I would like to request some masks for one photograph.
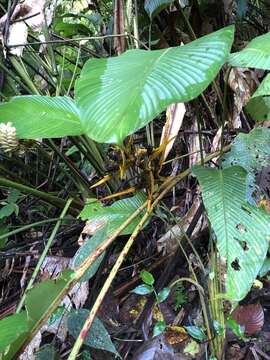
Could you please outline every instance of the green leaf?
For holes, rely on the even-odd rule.
[[[267,74],[255,92],[252,96],[252,98],[260,96],[265,96],[270,95],[270,74]]]
[[[157,302],[160,303],[166,300],[168,297],[170,293],[170,290],[172,290],[168,287],[163,288],[158,294],[157,297]]]
[[[266,121],[270,119],[270,97],[267,95],[270,95],[270,74],[268,74],[264,79],[252,97],[249,101],[245,108],[254,120],[259,122]]]
[[[270,97],[255,97],[257,98],[252,98],[248,103],[245,108],[254,120],[258,122],[267,121],[270,119]]]
[[[59,306],[58,307],[53,313],[50,317],[47,323],[49,327],[50,326],[53,324],[63,316],[66,311],[67,311],[65,306],[63,305]]]
[[[200,351],[200,346],[196,341],[192,340],[191,341],[187,343],[183,350],[183,353],[189,355],[193,358],[196,358],[196,356]]]
[[[262,277],[264,277],[270,270],[270,258],[266,258],[259,272],[259,276]]]
[[[225,329],[217,320],[213,320],[213,326],[217,335],[220,336],[224,336],[225,333]]]
[[[14,97],[8,102],[0,103],[0,123],[4,123],[11,122],[16,129],[17,138],[33,139],[40,138],[53,138],[66,136],[70,135],[75,136],[83,133],[80,123],[79,113],[73,100],[67,97],[51,97],[34,95],[36,96],[26,96]]]
[[[204,332],[200,327],[196,326],[187,326],[183,327],[185,328],[190,336],[197,340],[202,341],[206,339],[207,338]]]
[[[95,201],[85,205],[85,206],[80,214],[81,220],[88,220],[95,221],[101,223],[107,224],[107,233],[110,234],[119,228],[120,225],[125,221],[146,201],[146,197],[143,193],[139,193],[132,197],[117,201],[110,206],[104,206],[99,202]],[[145,212],[142,212],[142,214],[132,221],[132,223],[126,227],[121,234],[126,235],[130,234],[134,229],[141,219]]]
[[[131,291],[131,292],[136,294],[139,295],[145,295],[149,294],[153,292],[153,287],[149,285],[145,284],[143,284],[136,287],[136,288]]]
[[[156,16],[158,15],[160,11],[161,11],[168,6],[173,3],[173,0],[145,0],[145,2],[144,6],[145,10],[149,16],[151,20]]]
[[[0,222],[0,236],[1,236],[9,232],[10,230],[10,225],[6,224],[5,224],[2,222]],[[0,249],[4,248],[6,244],[8,241],[8,237],[0,239]]]
[[[253,204],[252,197],[252,193],[256,190],[255,181],[255,174],[260,172],[264,167],[268,167],[270,164],[270,129],[266,128],[255,128],[247,134],[242,133],[238,134],[233,142],[231,147],[231,151],[224,155],[222,159],[222,167],[225,168],[229,167],[233,165],[238,165],[242,167],[246,170],[248,174],[247,189],[247,197],[249,201]]]
[[[14,204],[8,204],[4,206],[0,209],[0,219],[2,219],[6,217],[8,217],[13,214],[14,211],[15,213],[16,208]]]
[[[166,328],[166,324],[165,321],[157,321],[157,322],[154,327],[153,332],[153,337],[155,337],[159,335],[164,332]]]
[[[27,318],[25,318],[26,324],[28,331],[20,335],[11,345],[7,353],[2,360],[14,359],[18,351],[29,338],[39,327],[42,320],[51,314],[51,312],[54,307],[56,301],[64,294],[66,289],[73,279],[74,271],[67,269],[62,272],[60,276],[56,279],[52,280],[51,279],[43,281],[34,287],[27,293],[25,302],[27,313]]]
[[[150,272],[146,271],[141,271],[140,274],[140,276],[143,282],[149,285],[153,285],[155,281],[154,277],[153,276]]]
[[[217,238],[217,247],[222,260],[226,263],[227,271],[225,283],[226,292],[225,296],[232,301],[240,301],[248,292],[259,271],[267,253],[269,238],[270,240],[270,227],[269,216],[261,209],[246,203],[246,192],[247,174],[245,170],[238,166],[234,166],[221,170],[199,167],[194,167],[193,173],[198,177],[201,187],[204,203],[212,226]]]
[[[60,358],[57,354],[55,350],[53,345],[51,344],[47,344],[43,346],[42,346],[36,354],[35,352],[35,360],[53,360],[60,359]]]
[[[236,336],[245,341],[246,339],[244,333],[244,327],[239,324],[234,320],[230,318],[228,320],[227,318],[226,324],[233,332]]]
[[[80,266],[91,253],[93,253],[96,248],[105,240],[107,233],[107,226],[104,227],[106,228],[103,228],[97,231],[92,237],[88,237],[83,244],[76,253],[73,259],[73,266],[76,267]],[[94,276],[98,269],[105,255],[105,251],[104,253],[100,255],[88,269],[85,273],[81,280],[82,281],[87,281],[89,280]]]
[[[107,351],[119,356],[119,355],[106,329],[100,320],[96,317],[94,320],[92,325],[85,339],[84,344],[90,347]],[[85,309],[80,309],[75,311],[75,310],[71,312],[68,318],[68,329],[70,333],[75,340],[78,337],[83,325],[89,314],[89,310]]]
[[[20,190],[19,192],[17,189],[12,189],[9,194],[7,198],[7,202],[10,203],[16,203],[19,198],[20,194]]]
[[[151,121],[171,103],[188,101],[194,99],[208,86],[218,73],[228,56],[233,39],[234,28],[230,26],[196,40],[187,45],[155,51],[131,50],[120,56],[107,59],[91,59],[86,62],[80,76],[75,85],[75,99],[81,114],[81,122],[85,133],[93,139],[99,142],[116,143],[120,144],[126,136],[141,128]]]
[[[269,33],[259,36],[253,39],[244,49],[239,52],[234,53],[230,54],[228,61],[230,66],[241,67],[248,67],[260,69],[270,70],[270,31]]]
[[[22,313],[12,315],[0,320],[0,353],[5,351],[6,347],[16,340],[16,339],[20,334],[28,332],[27,316],[26,312],[20,312]]]
[[[28,314],[29,320],[34,323],[38,322],[44,314],[46,314],[52,305],[54,301],[65,289],[67,285],[72,279],[74,272],[68,269],[64,270],[58,278],[54,280],[49,279],[44,281],[40,283],[28,292],[27,294],[25,303]]]

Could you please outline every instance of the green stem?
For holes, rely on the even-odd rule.
[[[64,217],[66,214],[71,203],[73,199],[69,199],[66,203],[64,208],[61,214],[59,219],[56,224],[52,232],[44,249],[41,255],[33,273],[29,282],[21,299],[16,310],[16,314],[20,312],[24,304],[24,303],[27,293],[32,287],[38,274],[46,256],[50,248],[58,230]]]
[[[17,229],[4,234],[0,235],[0,240],[4,239],[11,236],[15,235],[21,232],[25,231],[34,227],[36,227],[49,223],[54,222],[59,220],[61,218],[51,218],[53,219],[48,219],[40,221],[23,226]],[[64,220],[69,220],[69,218],[68,218]]]
[[[66,201],[57,197],[47,193],[19,183],[12,181],[0,176],[0,186],[2,186],[9,187],[17,189],[23,193],[29,194],[39,198],[44,201],[56,207],[60,208],[64,208]],[[73,213],[75,213],[74,209],[82,210],[82,206],[79,202],[74,200],[73,203]]]
[[[10,71],[0,60],[0,67],[3,71],[4,69],[5,74],[6,74],[22,87],[26,92],[30,94],[32,93],[31,89],[26,86],[18,77],[19,76],[15,76],[12,71]]]
[[[34,94],[39,95],[41,95],[32,81],[30,76],[29,75],[26,71],[22,64],[17,60],[15,56],[9,57],[12,64],[18,73],[25,83]]]

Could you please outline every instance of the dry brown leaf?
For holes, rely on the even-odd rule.
[[[200,150],[200,144],[198,130],[198,126],[197,121],[194,121],[192,126],[190,130],[194,132],[193,134],[189,135],[188,146],[188,152],[190,153],[189,160],[189,166],[191,167],[196,164],[197,164],[201,157]]]
[[[165,338],[167,343],[171,345],[175,345],[180,343],[187,339],[188,337],[188,335],[186,331],[183,327],[177,326],[168,326],[164,334]]]
[[[167,157],[172,148],[175,141],[177,135],[181,127],[186,110],[184,103],[175,103],[167,107],[166,114],[166,122],[163,128],[160,142],[160,146],[165,143],[165,149],[163,159],[165,160]]]
[[[78,241],[78,245],[81,246],[83,245],[86,236],[91,236],[93,235],[99,230],[103,227],[104,227],[106,223],[105,219],[96,219],[94,220],[88,220],[79,237]]]
[[[7,45],[10,46],[18,44],[27,44],[28,28],[29,27],[34,31],[41,31],[44,24],[45,18],[44,14],[45,0],[26,0],[22,3],[17,4],[14,11],[11,15],[10,21],[10,25],[8,30],[8,34]],[[24,46],[20,46],[18,47],[14,47],[10,49],[10,53],[17,56],[22,56]],[[7,18],[7,14],[0,19],[0,38],[3,44],[3,31]]]
[[[183,232],[187,231],[188,228],[195,214],[198,209],[200,204],[200,200],[198,196],[193,200],[193,203],[190,209],[182,219],[179,219],[179,223],[171,228],[167,233],[157,240],[157,246],[158,252],[162,252],[163,255],[173,253],[179,246],[178,241],[179,237],[183,236]],[[193,232],[194,238],[205,226],[205,222],[203,217],[201,217],[198,222]]]
[[[242,127],[240,116],[240,114],[244,106],[246,105],[256,88],[259,84],[258,76],[261,76],[261,71],[253,70],[245,68],[238,68],[236,67],[231,69],[228,80],[228,84],[234,93],[234,103],[233,112],[230,121],[230,125],[234,128],[238,128]]]

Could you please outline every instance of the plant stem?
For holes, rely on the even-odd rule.
[[[59,208],[64,208],[66,203],[66,201],[60,198],[33,188],[7,179],[3,177],[0,177],[0,186],[10,187],[13,188],[17,189],[23,193],[29,194],[39,198],[44,201],[50,204]],[[74,200],[73,203],[73,208],[78,210],[82,210],[82,205],[78,202]]]
[[[120,254],[108,277],[105,282],[92,308],[88,317],[85,322],[69,356],[67,360],[75,360],[84,341],[90,328],[102,302],[103,302],[104,298],[112,283],[117,273],[126,257],[138,234],[150,215],[152,208],[151,211],[146,212],[139,223],[136,227],[123,249]]]
[[[73,200],[74,199],[69,199],[66,203],[64,208],[61,214],[59,219],[55,225],[55,226],[42,253],[36,266],[29,282],[21,299],[16,310],[16,313],[19,313],[23,307],[27,292],[31,289],[34,283],[39,271],[50,248],[54,239],[63,219],[67,212],[70,205]]]
[[[10,59],[11,62],[14,67],[18,73],[25,83],[34,94],[39,95],[41,95],[32,81],[31,78],[22,65],[16,58],[17,57],[12,56]]]
[[[8,237],[15,235],[21,232],[25,231],[34,227],[37,227],[45,224],[54,222],[59,220],[61,218],[51,218],[53,219],[48,219],[40,221],[23,226],[17,229],[4,234],[0,235],[0,240],[1,240]],[[64,220],[71,220],[68,218],[66,219],[61,219]]]

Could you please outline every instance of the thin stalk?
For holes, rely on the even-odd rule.
[[[25,83],[35,95],[40,95],[39,91],[38,90],[32,81],[31,78],[27,72],[22,64],[22,62],[20,62],[16,59],[17,58],[13,56],[9,58],[12,64],[18,73]]]
[[[89,41],[93,40],[94,41],[99,40],[103,41],[102,40],[110,38],[121,37],[128,37],[128,34],[111,34],[113,35],[96,36],[82,37],[74,39],[74,38],[65,39],[59,40],[39,41],[30,42],[26,44],[25,43],[21,43],[12,45],[9,45],[8,48],[18,47],[23,46],[32,45],[36,45],[55,44],[60,44],[60,45],[68,43],[75,43],[83,41]]]
[[[135,10],[134,19],[134,32],[135,48],[139,48],[140,38],[139,40],[139,35],[138,18],[138,11],[137,0],[134,0],[134,12]]]
[[[217,334],[214,338],[210,344],[212,353],[212,355],[216,356],[218,359],[222,359],[224,351],[225,341],[225,320],[223,308],[223,300],[218,296],[222,291],[222,270],[220,267],[220,263],[218,260],[216,252],[214,249],[214,244],[211,238],[211,271],[214,275],[214,279],[209,279],[208,285],[209,295],[209,300],[211,312],[212,314],[212,318],[218,322],[220,326],[223,330],[223,334]]]
[[[202,167],[204,165],[204,161],[203,146],[203,142],[201,128],[201,118],[199,109],[199,105],[197,99],[195,100],[196,114],[196,118],[198,130],[199,140],[200,151],[201,163]]]
[[[88,317],[85,322],[69,356],[67,360],[75,360],[84,341],[86,337],[100,306],[102,303],[106,294],[110,287],[117,273],[126,257],[138,234],[150,215],[151,209],[150,212],[146,212],[141,220],[133,232],[120,254],[117,260],[103,286],[90,312]]]
[[[71,92],[72,85],[74,81],[76,74],[77,69],[81,54],[81,46],[79,45],[78,51],[77,53],[76,62],[72,76],[68,89],[66,95],[69,96],[70,90]]]
[[[24,84],[18,77],[19,76],[14,75],[12,71],[10,71],[1,61],[0,63],[0,67],[3,71],[4,69],[5,74],[7,74],[9,76],[24,89],[27,93],[31,94],[32,93],[31,89]]]
[[[49,223],[55,222],[59,220],[61,218],[51,218],[53,219],[49,219],[40,221],[23,226],[17,229],[4,234],[0,235],[0,240],[4,239],[8,237],[12,236],[25,231],[34,227],[42,226],[43,225]],[[65,218],[67,219],[61,219],[64,220],[71,220],[70,218]],[[73,222],[75,220],[73,219],[72,219]]]
[[[62,59],[62,63],[60,75],[59,79],[59,83],[57,84],[56,91],[56,96],[60,95],[62,87],[63,79],[64,70],[65,60],[66,47],[64,47]]]
[[[213,334],[212,333],[212,327],[210,322],[211,318],[210,317],[210,313],[208,305],[205,300],[205,296],[204,292],[199,291],[199,296],[201,304],[202,311],[204,319],[206,329],[207,333],[208,339],[211,339]],[[177,236],[179,246],[187,261],[192,274],[197,284],[199,284],[197,277],[197,276],[194,270],[187,254],[183,247],[179,238]]]
[[[40,199],[56,207],[60,208],[64,208],[66,204],[66,201],[58,197],[36,189],[27,186],[2,177],[0,177],[0,186],[10,187],[13,188],[17,189],[23,193],[29,194],[39,198]],[[80,210],[82,209],[82,204],[74,199],[72,209],[73,214],[75,214],[75,209]]]
[[[48,44],[47,46],[48,50],[48,53],[50,57],[51,65],[52,72],[54,76],[57,76],[58,74],[56,61],[52,44]],[[44,19],[45,21],[45,23],[43,27],[43,31],[45,38],[46,41],[50,40],[49,39],[49,32],[47,24],[46,15]]]
[[[86,177],[83,176],[77,167],[73,164],[71,160],[60,151],[51,139],[48,139],[48,142],[52,148],[57,154],[64,162],[68,167],[70,169],[74,176],[80,183],[87,192],[89,195],[93,195],[89,189],[90,184],[89,183]]]
[[[41,255],[36,266],[29,282],[21,299],[16,310],[16,314],[20,312],[24,304],[27,293],[32,287],[34,283],[42,265],[47,254],[50,248],[58,230],[64,217],[66,214],[70,205],[73,200],[74,199],[68,199],[63,210],[60,215],[60,217],[56,224]]]
[[[224,144],[224,133],[225,123],[227,116],[227,102],[228,86],[228,82],[230,73],[232,68],[230,67],[229,67],[226,72],[224,81],[225,81],[224,89],[224,93],[222,105],[222,120],[221,124],[222,128],[221,135],[221,154]]]

